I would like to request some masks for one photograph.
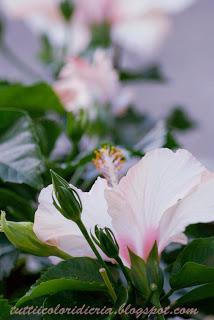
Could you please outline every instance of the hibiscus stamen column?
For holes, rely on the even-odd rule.
[[[107,180],[110,187],[113,187],[118,184],[118,173],[121,169],[122,165],[125,160],[122,150],[116,147],[107,145],[104,145],[103,147],[95,151],[95,157],[93,160],[93,162],[96,168],[106,179]]]

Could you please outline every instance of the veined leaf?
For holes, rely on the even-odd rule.
[[[74,258],[67,261],[62,262],[56,266],[52,267],[42,275],[35,285],[33,285],[29,291],[18,301],[17,306],[19,306],[33,299],[38,297],[51,295],[63,291],[67,290],[74,291],[81,291],[85,292],[90,291],[105,291],[105,286],[99,273],[100,266],[97,261],[89,258]]]
[[[63,114],[63,107],[59,100],[57,96],[49,85],[45,83],[37,83],[33,85],[28,86],[17,83],[17,84],[0,85],[0,108],[17,108],[29,111],[35,113],[42,112],[46,112],[52,110]]]
[[[209,238],[205,238],[197,239],[193,241],[184,249],[178,257],[173,266],[170,282],[172,288],[177,289],[203,284],[210,282],[214,282],[214,236]]]
[[[43,159],[39,148],[31,119],[26,113],[20,111],[4,109],[6,110],[0,110],[1,123],[0,128],[0,178],[5,182],[10,182],[20,184],[24,183],[38,189],[43,186],[41,175],[43,173],[45,168]]]

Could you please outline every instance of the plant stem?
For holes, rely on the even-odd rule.
[[[157,314],[157,319],[161,320],[165,320],[165,318],[163,314]],[[155,305],[157,308],[162,308],[162,307],[158,298]]]
[[[80,230],[88,243],[93,251],[99,262],[103,269],[104,268],[106,271],[106,277],[108,277],[108,281],[110,283],[112,282],[109,279],[111,279],[111,275],[107,265],[106,264],[99,253],[90,236],[84,225],[81,220],[80,220],[76,222]]]
[[[99,271],[107,288],[110,296],[111,296],[114,303],[116,302],[117,298],[115,291],[110,281],[105,268],[101,268]]]
[[[97,258],[101,265],[106,269],[106,265],[97,249],[90,237],[89,234],[81,220],[80,220],[76,222],[78,223],[77,224],[80,230],[90,246]]]

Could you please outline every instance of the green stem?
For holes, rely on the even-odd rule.
[[[159,298],[156,299],[155,307],[159,308],[163,308],[162,307],[160,303]],[[161,320],[165,320],[165,318],[163,314],[159,314],[161,315],[157,314],[157,319]]]
[[[105,268],[101,268],[99,271],[107,288],[110,296],[111,296],[114,303],[116,302],[117,298],[115,291],[110,281]]]
[[[96,247],[93,242],[89,234],[81,220],[80,220],[76,222],[80,230],[88,243],[93,251],[99,262],[102,267],[106,270],[106,274],[108,277],[110,279],[112,278],[111,275],[110,271],[109,271],[108,267],[102,258]],[[111,281],[109,279],[109,282]]]
[[[106,265],[102,258],[93,242],[90,237],[89,234],[81,220],[77,221],[77,224],[80,230],[90,246],[94,253],[100,263],[102,267],[106,269],[107,266]]]

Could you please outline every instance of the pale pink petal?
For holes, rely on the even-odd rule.
[[[78,110],[82,108],[88,109],[88,111],[95,109],[94,106],[111,102],[120,89],[119,81],[117,73],[112,64],[111,58],[104,50],[96,50],[92,61],[77,57],[70,57],[67,61],[67,63],[62,70],[60,74],[59,79],[54,86],[55,89],[61,98],[67,110]]]
[[[92,103],[93,100],[87,87],[84,82],[78,79],[73,78],[71,79],[61,79],[56,82],[55,83],[53,87],[58,96],[68,112],[78,113],[80,109],[84,109],[86,110],[91,107]]]
[[[201,184],[191,193],[183,199],[178,202],[175,206],[166,211],[161,220],[159,230],[159,239],[158,243],[159,251],[160,252],[174,239],[182,232],[184,232],[186,227],[191,224],[214,222],[214,179],[212,178],[207,181]]]
[[[42,190],[39,197],[39,205],[35,215],[33,230],[39,239],[44,242],[57,247],[63,251],[73,256],[85,256],[94,257],[93,253],[78,227],[74,222],[64,217],[54,206],[52,197],[53,193],[53,187],[51,185]],[[83,209],[82,216],[82,220],[89,232],[93,230],[96,224],[103,227],[107,226],[111,228],[111,220],[107,213],[107,205],[104,196],[104,190],[107,186],[105,179],[98,178],[89,192],[84,192],[72,186],[78,193],[82,202]]]
[[[106,190],[105,194],[108,204],[108,211],[112,218],[112,222],[113,226],[116,231],[116,235],[119,240],[126,241],[136,248],[135,252],[141,256],[146,257],[155,241],[158,237],[158,229],[161,218],[166,210],[176,204],[178,200],[184,197],[196,186],[200,183],[202,175],[206,170],[190,153],[184,150],[180,150],[173,152],[168,149],[157,149],[148,153],[145,157],[129,170],[127,175],[121,179],[119,185],[110,190]]]
[[[37,210],[35,214],[33,230],[39,239],[44,242],[57,246],[58,242],[58,237],[72,234],[80,237],[81,233],[75,223],[67,219],[59,213],[53,204],[53,200],[52,197],[53,193],[53,189],[52,185],[50,185],[43,189],[40,194],[39,199],[39,205]]]
[[[105,21],[108,14],[110,8],[111,2],[116,1],[114,0],[87,0],[87,4],[86,5],[86,0],[75,0],[76,12],[76,14],[81,21],[86,23],[87,24],[101,24]]]
[[[105,189],[109,188],[108,187],[107,182],[106,180],[99,177],[97,179],[89,192],[81,192],[80,195],[83,207],[84,208],[82,216],[83,221],[89,230],[92,230],[97,223],[100,227],[112,227],[111,222],[111,217],[108,215],[107,210],[107,204],[106,200],[104,196]]]

